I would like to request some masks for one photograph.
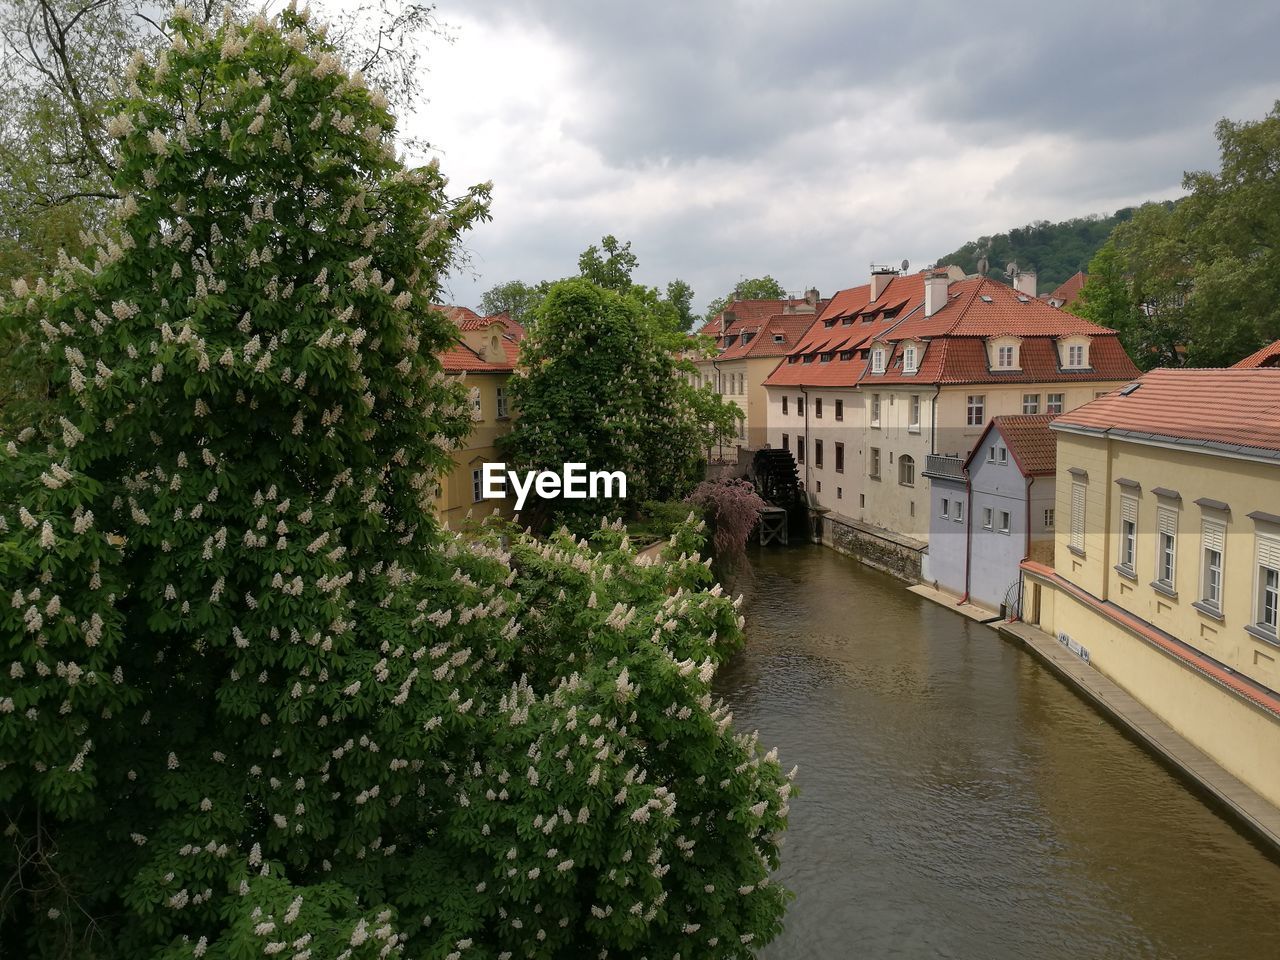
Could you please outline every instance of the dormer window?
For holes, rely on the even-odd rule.
[[[993,338],[988,341],[988,363],[991,370],[1004,372],[1017,371],[1021,369],[1020,356],[1021,339],[1015,336],[1007,335]]]
[[[784,334],[780,333],[773,333],[773,342],[776,344],[782,344],[785,340]]]
[[[1082,335],[1075,336],[1065,337],[1059,340],[1059,358],[1062,369],[1067,370],[1075,370],[1086,369],[1090,366],[1089,357],[1090,338]]]
[[[876,374],[880,374],[884,373],[885,367],[885,353],[883,348],[877,347],[871,351],[871,363],[872,373]]]
[[[750,343],[754,336],[754,333],[748,333],[742,334],[742,341],[743,345]]]
[[[918,368],[917,347],[913,344],[908,344],[903,347],[902,354],[902,368],[904,373],[916,373]]]

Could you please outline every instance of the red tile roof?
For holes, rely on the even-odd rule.
[[[486,330],[495,323],[501,323],[505,329],[500,342],[507,359],[502,362],[490,362],[464,341],[459,341],[439,354],[445,373],[482,372],[510,372],[514,370],[519,354],[519,344],[525,333],[524,328],[505,312],[483,318],[469,308],[441,305],[434,308],[451,320],[461,332]]]
[[[1061,301],[1061,308],[1069,308],[1079,296],[1087,281],[1087,274],[1081,271],[1069,278],[1048,295],[1047,299]]]
[[[888,330],[883,339],[893,345],[883,374],[865,373],[860,381],[865,384],[918,384],[1013,383],[1130,380],[1139,373],[1121,346],[1115,332],[1024,295],[1006,285],[984,278],[971,278],[949,284],[947,304],[928,318],[920,310]],[[1005,334],[1020,337],[1020,370],[996,372],[989,368],[985,340]],[[1089,336],[1089,369],[1064,371],[1059,364],[1056,338],[1073,335]],[[902,341],[917,341],[924,345],[915,374],[902,372]]]
[[[723,361],[761,357],[782,356],[794,349],[817,319],[817,314],[791,314],[779,313],[760,323],[753,324],[741,323],[734,327],[737,337],[732,344],[724,349],[716,359]],[[774,338],[781,336],[781,343]]]
[[[1144,438],[1154,437],[1195,446],[1207,445],[1230,451],[1280,453],[1280,368],[1155,369],[1142,376],[1133,392],[1115,391],[1056,419],[1054,428]]]
[[[1015,415],[994,417],[966,460],[966,467],[983,448],[986,435],[993,430],[999,432],[1020,470],[1024,476],[1052,476],[1056,469],[1056,439],[1049,429],[1049,425],[1056,415],[1041,414],[1037,415]]]
[[[705,324],[698,332],[703,335],[719,338],[722,332],[720,322],[724,321],[724,332],[728,333],[743,325],[761,322],[776,314],[782,314],[789,306],[793,309],[802,308],[808,305],[808,300],[802,299],[761,299],[731,300],[721,313]],[[821,300],[818,309],[811,317],[821,310]],[[730,313],[733,317],[725,317],[725,313]]]
[[[1233,365],[1234,368],[1263,368],[1280,366],[1280,340],[1275,341]]]
[[[921,309],[923,302],[923,273],[896,276],[891,279],[876,301],[870,302],[870,285],[866,284],[840,291],[831,299],[799,344],[765,381],[765,386],[855,386],[867,367],[866,351],[872,339],[881,336]]]

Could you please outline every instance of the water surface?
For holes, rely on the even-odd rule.
[[[783,936],[761,954],[767,958],[974,958],[978,960],[1280,958],[1280,867],[1021,650],[1002,641],[994,632],[909,593],[902,584],[822,547],[759,550],[740,588],[747,594],[748,646],[723,668],[717,682],[741,729],[759,728],[764,745],[778,745],[785,768],[799,763],[801,795],[794,801],[779,879],[796,893]]]

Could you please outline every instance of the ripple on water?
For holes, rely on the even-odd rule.
[[[986,960],[1280,958],[1280,869],[1025,654],[999,640],[995,633],[912,595],[898,583],[820,547],[757,552],[747,590],[748,641],[743,651],[722,669],[716,683],[742,728],[759,728],[763,744],[778,744],[784,766],[800,765],[800,794],[794,803],[779,879],[797,893],[782,937],[763,952],[769,958],[953,957]]]

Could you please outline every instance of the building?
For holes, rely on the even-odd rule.
[[[1280,367],[1280,340],[1277,340],[1234,364],[1234,368],[1261,368]]]
[[[454,451],[452,469],[443,477],[435,502],[437,514],[443,522],[455,525],[474,509],[477,517],[496,508],[505,515],[511,512],[505,501],[483,501],[481,495],[481,470],[484,463],[501,460],[496,445],[499,437],[509,431],[512,423],[507,383],[516,366],[523,328],[504,313],[484,318],[464,307],[439,308],[459,329],[459,342],[440,355],[444,373],[460,378],[467,389],[472,412],[473,429],[464,444]]]
[[[1127,387],[1055,420],[1052,427],[1057,439],[1057,528],[1053,564],[1025,561],[1022,616],[1077,652],[1219,765],[1280,806],[1280,524],[1280,368],[1199,370],[1155,369]]]
[[[769,378],[769,444],[793,448],[808,492],[827,513],[827,534],[838,540],[840,524],[870,537],[882,531],[894,534],[894,546],[922,553],[927,543],[931,500],[925,467],[928,456],[966,457],[993,416],[1055,414],[1071,410],[1131,380],[1139,372],[1126,355],[1116,333],[1037,300],[1032,287],[1011,287],[979,276],[957,280],[944,269],[909,276],[873,274],[871,286],[838,294],[802,343]]]
[[[809,290],[804,298],[784,299],[734,300],[715,318],[703,327],[700,333],[715,338],[715,349],[713,355],[692,357],[697,368],[696,383],[714,389],[738,407],[742,414],[738,436],[725,438],[726,447],[740,445],[751,451],[762,448],[767,444],[767,398],[763,383],[782,357],[794,349],[825,306],[817,290]]]
[[[1070,309],[1078,298],[1088,279],[1086,272],[1079,271],[1065,281],[1044,298],[1048,304],[1056,309]]]
[[[927,457],[925,470],[932,488],[926,580],[964,600],[998,611],[1018,590],[1023,559],[1052,560],[1056,513],[1055,492],[1055,440],[1049,429],[1051,414],[993,417],[967,458]]]

